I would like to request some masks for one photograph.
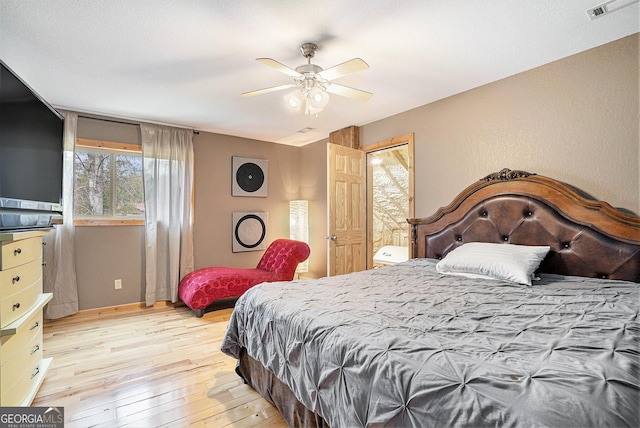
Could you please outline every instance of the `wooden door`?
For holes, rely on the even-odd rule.
[[[366,180],[365,153],[360,150],[328,143],[328,220],[329,224],[328,267],[328,275],[332,276],[359,271],[366,269]]]

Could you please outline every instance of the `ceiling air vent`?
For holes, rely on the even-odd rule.
[[[593,19],[598,17],[607,13],[606,7],[603,5],[596,7],[592,9],[587,10],[587,13],[590,19]]]
[[[610,0],[587,10],[586,11],[588,17],[592,20],[620,9],[624,8],[640,1],[640,0]]]

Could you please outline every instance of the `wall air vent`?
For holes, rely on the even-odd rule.
[[[303,128],[297,131],[299,133],[307,133],[313,130],[315,128],[308,127],[304,127],[306,128]]]

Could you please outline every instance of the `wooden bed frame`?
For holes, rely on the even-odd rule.
[[[454,248],[468,242],[499,242],[524,245],[550,245],[551,251],[540,267],[539,272],[640,282],[640,217],[624,213],[603,202],[589,199],[568,185],[546,177],[526,172],[504,169],[499,172],[488,175],[465,189],[448,206],[441,208],[432,216],[422,219],[408,219],[412,232],[413,258],[441,258]]]
[[[524,245],[549,245],[552,249],[539,268],[539,272],[640,282],[640,217],[617,210],[605,202],[592,200],[580,191],[553,179],[527,172],[505,169],[487,176],[469,186],[448,205],[427,218],[409,220],[412,232],[412,258],[440,258],[457,246],[467,242],[499,242]],[[314,427],[327,427],[326,421],[300,404],[289,388],[244,352],[235,371],[264,397],[275,405],[290,426]]]

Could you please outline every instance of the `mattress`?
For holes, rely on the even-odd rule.
[[[434,259],[414,259],[391,266],[336,277],[278,283],[265,283],[251,289],[238,300],[221,346],[224,353],[238,359],[243,349],[289,387],[303,405],[319,415],[332,427],[389,426],[416,427],[441,426],[640,426],[640,287],[638,283],[543,274],[531,287],[501,281],[444,276],[436,272]]]

